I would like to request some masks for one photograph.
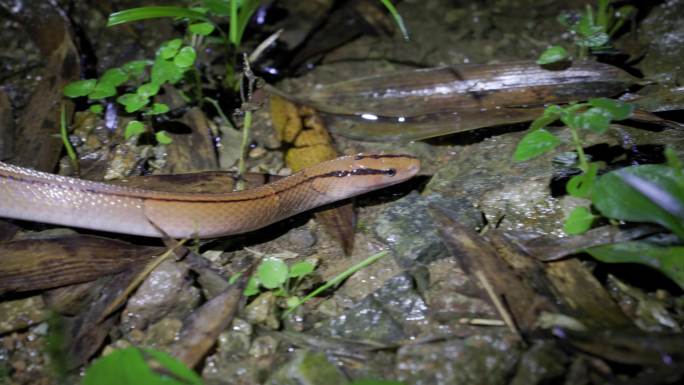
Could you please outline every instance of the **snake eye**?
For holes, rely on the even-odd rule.
[[[396,169],[392,168],[391,168],[387,170],[387,176],[388,174],[391,178],[392,177],[396,175]]]

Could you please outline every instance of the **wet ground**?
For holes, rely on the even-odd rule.
[[[512,163],[512,155],[528,124],[512,124],[413,142],[352,140],[340,134],[352,123],[328,118],[334,146],[341,155],[362,152],[408,153],[422,159],[420,178],[355,199],[356,221],[353,252],[346,256],[335,235],[325,230],[321,219],[306,213],[245,236],[194,245],[197,261],[168,259],[155,268],[113,315],[92,327],[102,329],[97,348],[69,352],[87,362],[114,349],[135,346],[173,352],[184,329],[202,306],[224,289],[223,282],[265,254],[282,258],[289,264],[305,260],[316,263],[316,269],[293,289],[300,296],[375,253],[386,250],[390,253],[284,317],[285,299],[268,290],[241,302],[239,311],[195,367],[207,384],[333,384],[368,378],[397,380],[405,384],[678,383],[684,376],[681,346],[683,317],[681,290],[664,276],[645,267],[618,267],[599,264],[585,255],[554,262],[541,262],[519,246],[529,241],[564,242],[563,220],[582,201],[556,191],[556,182],[574,171],[558,157],[574,150],[567,142],[556,151],[523,163]],[[368,22],[351,38],[303,59],[297,67],[274,67],[283,62],[280,51],[267,51],[255,71],[277,68],[289,76],[272,81],[278,89],[300,95],[332,82],[402,70],[466,64],[492,64],[535,59],[550,45],[572,46],[573,37],[556,19],[560,13],[583,8],[592,1],[486,1],[406,0],[397,4],[411,38],[406,42],[389,18]],[[132,143],[107,127],[106,119],[82,113],[75,116],[71,142],[77,142],[83,177],[98,179],[221,169],[236,170],[241,135],[206,104],[182,111],[182,121],[191,128],[202,127],[200,136],[167,128],[176,141],[165,147],[150,140]],[[618,63],[655,91],[680,88],[684,75],[684,1],[672,0],[646,5],[615,38],[616,55],[602,56],[603,61]],[[53,311],[76,319],[78,313],[54,308],[56,293],[7,293],[0,304],[0,373],[7,383],[57,383],[47,339],[54,327]],[[70,31],[80,59],[80,72],[90,77],[130,60],[151,57],[160,42],[182,35],[182,26],[161,20],[105,29],[107,13],[139,4],[132,2],[95,2],[91,5],[61,4],[78,29]],[[39,48],[27,43],[32,29],[23,24],[36,17],[0,2],[5,14],[0,40],[9,42],[2,53],[3,79],[0,96],[8,100],[2,119],[9,115],[18,137],[34,92],[51,70]],[[657,158],[667,144],[684,156],[683,131],[663,125],[619,124],[604,133],[585,136],[587,151],[612,163]],[[285,26],[281,50],[301,43],[309,32],[328,28],[315,24],[316,17],[328,17],[353,2],[340,2],[331,10],[329,2],[270,1],[271,21],[248,28],[244,48],[251,49],[270,33]],[[246,170],[281,175],[291,174],[266,104],[255,112]],[[198,57],[207,96],[220,100],[225,110],[235,107],[219,86],[226,76],[220,63],[227,56],[218,48],[207,45]],[[74,230],[42,230],[24,222],[14,239],[74,235]],[[73,168],[58,148],[53,153],[51,171],[72,172]],[[681,99],[675,99],[661,116],[681,123]],[[503,305],[492,299],[492,291],[509,289],[511,297]],[[474,272],[480,270],[502,280],[492,288]],[[126,237],[126,241],[140,247],[163,246],[153,241]],[[183,99],[168,88],[164,97],[172,107]],[[549,129],[569,143],[569,130],[560,126]],[[485,260],[484,254],[505,260],[507,268]],[[70,371],[66,383],[78,383],[78,371]],[[97,290],[107,291],[115,283],[99,281]],[[59,44],[44,42],[44,52],[54,52]],[[120,111],[119,128],[130,118]],[[83,330],[72,336],[84,344]],[[32,157],[17,151],[25,164]],[[575,329],[570,318],[584,325]],[[324,41],[332,37],[310,34]],[[454,233],[461,243],[448,239]]]

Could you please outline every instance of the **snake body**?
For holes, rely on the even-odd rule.
[[[175,238],[195,237],[208,238],[242,233],[258,229],[293,215],[333,202],[404,181],[415,175],[421,166],[419,160],[409,155],[389,155],[360,154],[338,158],[304,169],[288,177],[250,190],[226,193],[184,193],[164,192],[120,186],[45,173],[0,162],[0,217],[9,218],[151,237],[161,237],[164,233]]]

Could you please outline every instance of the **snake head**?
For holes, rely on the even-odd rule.
[[[420,170],[420,161],[415,157],[409,155],[391,154],[368,154],[363,153],[339,158],[315,166],[316,174],[309,177],[315,177],[313,185],[315,190],[335,199],[344,199],[405,181],[414,176]]]

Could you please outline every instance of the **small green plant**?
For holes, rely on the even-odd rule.
[[[526,161],[552,150],[561,144],[561,140],[544,127],[559,120],[567,126],[571,133],[573,143],[578,159],[580,174],[571,178],[566,185],[566,190],[570,195],[581,198],[590,198],[592,193],[599,166],[598,163],[589,162],[583,148],[582,133],[586,131],[602,134],[608,129],[611,122],[627,119],[632,114],[633,106],[622,101],[603,98],[591,99],[584,103],[574,103],[564,107],[556,105],[551,105],[544,110],[543,115],[532,122],[529,131],[518,144],[512,158],[517,162]],[[584,207],[577,207],[566,219],[564,230],[569,234],[579,234],[590,228],[596,218]]]
[[[277,258],[267,258],[262,261],[258,267],[254,275],[248,280],[247,285],[243,294],[246,296],[253,296],[259,294],[262,288],[268,290],[273,290],[275,295],[287,297],[287,304],[288,308],[284,315],[286,315],[305,302],[325,291],[337,285],[356,272],[368,266],[383,257],[387,255],[387,251],[382,251],[352,266],[318,287],[301,299],[294,295],[303,279],[314,271],[315,267],[313,263],[306,261],[299,262],[289,267],[281,260]],[[235,274],[230,278],[229,283],[235,283],[241,274]]]
[[[304,278],[312,273],[316,267],[314,263],[307,261],[301,261],[289,266],[279,258],[270,257],[262,260],[257,268],[256,272],[248,281],[244,293],[245,296],[253,296],[259,294],[262,288],[271,291],[277,296],[286,297],[288,307],[292,307],[300,304],[300,299],[294,294]]]
[[[141,384],[150,385],[186,385],[190,384],[199,385],[204,384],[197,374],[182,363],[166,353],[151,349],[127,348],[115,351],[94,361],[86,371],[82,381],[82,385],[137,385]]]
[[[615,224],[619,221],[655,223],[665,228],[678,237],[680,244],[684,242],[684,175],[681,162],[672,148],[666,148],[665,153],[667,164],[647,164],[626,167],[599,175],[599,163],[590,161],[584,152],[581,134],[586,130],[601,134],[606,131],[611,121],[626,119],[631,115],[634,107],[623,102],[609,99],[592,99],[584,103],[577,103],[564,107],[554,105],[547,108],[542,116],[532,122],[530,130],[518,144],[513,157],[518,162],[528,160],[554,149],[561,143],[560,139],[544,128],[558,119],[565,124],[571,132],[581,174],[571,177],[566,186],[566,191],[572,196],[587,199],[590,205],[575,208],[566,218],[564,229],[567,234],[580,234],[586,231],[602,216]],[[594,247],[584,250],[597,259],[609,263],[641,263],[660,270],[684,289],[684,245],[661,245],[644,241],[632,241]]]
[[[63,90],[64,95],[71,98],[87,97],[91,104],[90,111],[97,113],[101,113],[103,109],[102,103],[111,98],[124,107],[127,113],[140,114],[145,118],[166,113],[170,110],[166,104],[153,102],[154,98],[165,84],[174,85],[181,81],[186,73],[192,69],[196,58],[196,52],[192,46],[184,45],[182,39],[175,39],[164,42],[158,49],[154,60],[138,60],[129,62],[120,67],[108,69],[99,79],[86,79],[70,83]],[[146,127],[142,122],[135,120],[127,125],[124,135],[126,139],[144,132]],[[166,144],[170,143],[171,138],[164,131],[156,132],[156,138],[159,143]],[[126,92],[120,93],[123,88]]]
[[[610,47],[610,39],[637,10],[632,5],[624,5],[616,9],[611,6],[611,0],[598,0],[598,6],[595,11],[590,5],[586,5],[584,12],[577,18],[563,14],[558,17],[558,21],[566,27],[575,37],[574,43],[577,48],[577,55],[579,59],[586,58],[589,52],[599,51]],[[543,65],[566,60],[571,56],[566,49],[560,46],[552,46],[542,53],[536,63]]]

